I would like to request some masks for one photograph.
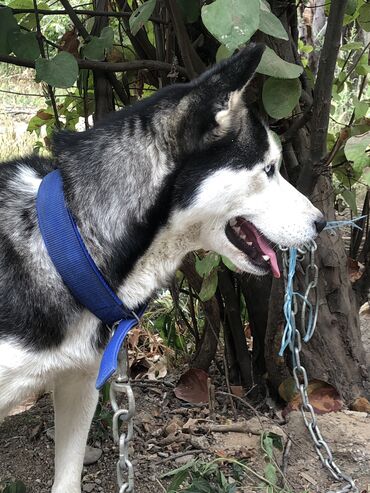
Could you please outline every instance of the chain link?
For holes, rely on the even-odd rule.
[[[301,301],[301,330],[306,343],[312,336],[316,327],[318,312],[318,296],[317,292],[318,268],[315,262],[315,253],[317,246],[315,242],[311,242],[298,249],[296,258],[303,270],[306,288],[303,296],[298,292],[286,290],[284,306],[289,303],[290,316],[288,321],[291,334],[289,344],[293,361],[293,376],[302,401],[301,410],[304,422],[312,438],[318,457],[336,481],[346,482],[347,484],[337,491],[330,491],[326,493],[358,493],[358,490],[352,478],[346,474],[342,472],[334,460],[331,449],[323,437],[317,423],[317,418],[313,406],[309,403],[308,388],[308,378],[307,373],[301,362],[300,355],[302,347],[302,339],[301,332],[296,328],[295,320],[298,310],[298,302]],[[289,249],[281,247],[283,262],[283,274],[286,287],[288,286],[288,275],[292,275],[289,259]],[[302,263],[308,258],[307,266],[305,272]],[[309,300],[314,298],[314,302]]]
[[[112,407],[114,412],[113,419],[113,434],[114,442],[119,446],[119,458],[117,462],[117,482],[120,493],[134,493],[134,468],[132,463],[129,458],[129,447],[133,437],[133,420],[135,413],[135,400],[128,376],[128,353],[127,344],[124,344],[120,352],[118,360],[118,367],[115,378],[110,387],[110,398]],[[121,407],[119,403],[123,396],[127,399],[127,408]],[[123,423],[125,423],[125,432],[120,433]]]

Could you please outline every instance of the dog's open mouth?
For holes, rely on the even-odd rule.
[[[227,223],[225,231],[227,237],[231,243],[248,256],[248,260],[260,269],[266,271],[271,270],[274,277],[279,278],[280,274],[276,254],[266,237],[250,222],[240,216],[232,219]]]

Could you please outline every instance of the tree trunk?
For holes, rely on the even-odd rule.
[[[318,292],[319,314],[315,333],[309,344],[303,344],[302,359],[310,380],[315,379],[326,381],[335,387],[345,402],[350,405],[358,396],[368,396],[370,389],[365,356],[359,328],[358,307],[348,275],[346,254],[340,232],[328,231],[321,234],[317,241],[316,263],[319,269]],[[286,367],[291,367],[290,354],[286,360],[276,355],[279,349],[284,322],[282,313],[283,291],[281,281],[274,281],[272,290],[266,339],[266,363],[270,382],[275,390],[289,374]],[[320,177],[313,200],[329,220],[334,220],[334,211],[332,203],[332,185],[328,178]],[[302,292],[303,287],[298,284],[297,289]]]

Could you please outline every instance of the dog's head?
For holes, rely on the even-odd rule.
[[[262,56],[264,46],[254,45],[212,68],[190,84],[183,85],[184,94],[175,106],[167,105],[167,123],[163,137],[178,162],[174,196],[175,209],[170,218],[171,226],[181,225],[183,231],[197,224],[199,228],[199,247],[208,250],[213,250],[229,258],[240,270],[259,275],[272,271],[275,276],[280,275],[272,243],[288,246],[297,246],[316,237],[325,224],[322,214],[300,193],[283,178],[279,171],[281,159],[280,149],[270,132],[245,104],[245,93]]]

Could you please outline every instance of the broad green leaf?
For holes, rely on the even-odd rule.
[[[201,291],[199,292],[199,296],[202,301],[207,301],[213,297],[216,291],[218,283],[218,280],[217,269],[214,269],[210,274],[209,276],[204,278],[202,284]]]
[[[294,79],[300,76],[303,71],[303,67],[298,65],[287,62],[282,59],[270,48],[266,47],[259,65],[257,68],[257,72],[277,78],[282,79]]]
[[[281,39],[288,40],[289,38],[287,33],[280,20],[272,13],[266,10],[261,8],[260,13],[260,21],[258,29],[268,35]]]
[[[365,31],[370,32],[370,3],[367,2],[360,8],[359,13],[357,20],[359,24]]]
[[[363,48],[363,43],[359,42],[350,42],[348,43],[343,45],[339,48],[343,51],[359,50]]]
[[[36,18],[35,14],[30,13],[28,14],[16,14],[15,17],[20,25],[26,28],[31,30],[36,27]],[[33,0],[13,0],[7,5],[11,8],[28,9],[33,9],[34,7]],[[46,10],[50,10],[49,6],[43,2],[38,2],[38,9]],[[44,16],[40,13],[40,19]]]
[[[262,98],[265,109],[269,116],[278,120],[290,116],[299,101],[301,93],[301,85],[299,79],[295,79],[285,80],[273,78],[268,78],[263,85]]]
[[[356,194],[355,190],[346,189],[341,191],[341,194],[343,198],[354,214],[357,214]]]
[[[0,7],[0,53],[4,54],[8,54],[12,51],[12,47],[10,45],[8,36],[11,32],[15,31],[19,31],[19,27],[15,18],[12,13],[11,9],[7,7]]]
[[[284,447],[282,436],[277,434],[277,433],[272,432],[268,432],[268,436],[272,439],[273,446],[278,449],[278,450],[283,451]]]
[[[273,447],[273,441],[272,437],[270,437],[269,433],[264,433],[262,438],[263,448],[264,451],[267,455],[269,459],[273,459],[274,452]]]
[[[183,471],[186,471],[190,469],[194,466],[195,462],[195,460],[190,460],[190,461],[186,463],[180,467],[169,471],[161,475],[160,477],[163,478],[174,476]]]
[[[229,58],[232,54],[232,52],[225,46],[221,44],[218,49],[216,53],[216,61],[217,63],[224,59]]]
[[[209,252],[205,257],[201,259],[197,257],[196,261],[195,266],[197,272],[200,276],[205,277],[209,275],[213,269],[219,265],[220,260],[220,256],[213,252]]]
[[[25,33],[21,31],[14,31],[8,34],[8,42],[14,54],[18,57],[32,60],[36,60],[40,55],[39,43],[38,42],[35,33],[29,32]]]
[[[215,0],[213,3],[203,6],[201,11],[203,23],[211,34],[231,51],[233,51],[242,44],[247,42],[256,31],[259,25],[260,9],[260,4],[259,0],[248,0],[248,3],[244,0]]]
[[[364,168],[370,166],[370,131],[359,135],[353,136],[347,140],[346,144],[344,149],[345,155],[348,160],[353,162],[353,168],[360,171]]]
[[[192,23],[197,21],[200,15],[200,5],[199,0],[177,0],[177,2],[180,8],[186,23]]]
[[[366,116],[367,113],[369,109],[369,105],[367,102],[363,101],[356,101],[354,104],[355,114],[355,118],[356,120]]]
[[[36,82],[44,81],[54,87],[67,88],[74,84],[78,76],[78,65],[76,59],[69,52],[61,52],[51,59],[38,58],[35,63],[36,73]]]
[[[361,178],[366,184],[366,185],[370,187],[370,167],[366,168],[364,168],[363,173]]]
[[[225,266],[230,270],[234,272],[237,272],[237,268],[236,267],[227,257],[223,256],[222,255],[222,260]]]
[[[271,7],[267,0],[260,0],[260,6],[261,10],[265,10],[266,11],[271,12]]]
[[[83,50],[83,53],[86,58],[100,61],[105,59],[106,51],[112,48],[114,39],[114,30],[108,26],[103,28],[101,33],[99,37],[93,36],[91,40],[87,43]]]
[[[148,0],[140,6],[134,11],[130,17],[129,22],[130,29],[132,34],[136,35],[137,33],[144,25],[149,19],[153,12],[156,4],[156,0]]]

